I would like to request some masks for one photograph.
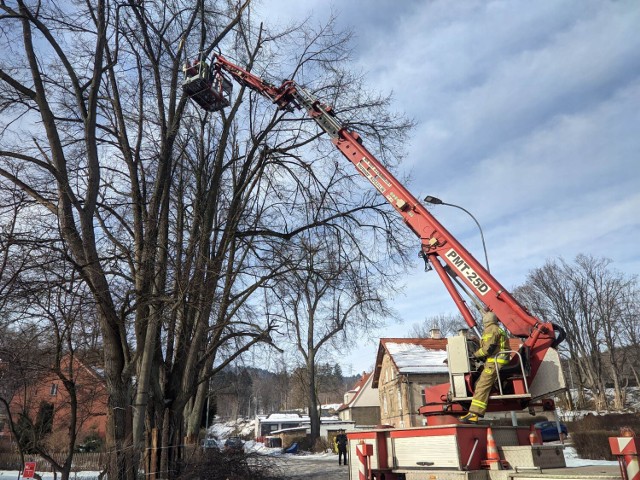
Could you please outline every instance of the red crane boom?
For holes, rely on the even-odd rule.
[[[476,328],[476,322],[460,292],[467,294],[480,310],[494,312],[505,327],[512,335],[522,339],[522,350],[526,352],[525,366],[520,385],[510,389],[516,394],[502,395],[493,409],[512,409],[514,400],[520,408],[531,401],[564,388],[564,380],[544,388],[544,394],[531,394],[528,390],[542,366],[550,358],[556,364],[555,346],[564,338],[562,330],[550,323],[542,322],[528,313],[518,302],[456,239],[388,170],[363,144],[359,135],[342,124],[336,116],[332,107],[323,103],[311,93],[291,80],[284,81],[281,86],[277,87],[234,64],[220,55],[215,55],[212,67],[215,76],[229,75],[237,82],[267,97],[281,109],[289,111],[302,108],[331,139],[334,145],[355,167],[386,199],[420,240],[421,254],[426,263],[436,271],[470,328]],[[424,407],[420,410],[426,414],[437,411],[445,404],[449,405],[452,396],[447,385],[426,390],[428,403],[433,403],[434,408]]]

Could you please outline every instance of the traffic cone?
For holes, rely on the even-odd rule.
[[[501,470],[502,468],[500,457],[493,435],[490,425],[487,429],[487,453],[486,464],[490,469],[495,470]]]
[[[631,480],[636,480],[640,479],[640,465],[638,461],[638,455],[624,455],[624,462],[626,477],[626,479]]]
[[[530,432],[529,437],[530,443],[532,446],[536,445],[540,445],[541,443],[540,439],[538,435],[538,432],[533,423],[530,427]]]
[[[638,459],[637,449],[631,448],[629,452],[623,456],[623,462],[627,480],[640,480],[640,465]],[[624,438],[618,439],[625,443],[629,437],[635,437],[634,431],[628,427],[623,427],[621,430],[621,436]],[[629,441],[627,445],[632,444]],[[624,452],[624,447],[622,449]]]

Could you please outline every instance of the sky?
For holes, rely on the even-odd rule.
[[[430,194],[469,210],[482,226],[492,275],[509,290],[524,282],[528,272],[559,256],[571,262],[579,253],[612,259],[612,267],[632,276],[640,272],[640,33],[640,2],[620,0],[453,1],[315,0],[261,0],[255,11],[273,26],[310,16],[312,22],[321,22],[334,13],[341,28],[354,30],[352,68],[366,73],[369,86],[382,93],[393,92],[392,108],[417,121],[398,175],[411,174],[409,189],[418,199]],[[393,303],[403,323],[390,323],[377,334],[381,337],[408,337],[411,326],[437,314],[456,313],[455,306],[435,273],[425,273],[417,262]],[[463,212],[447,205],[430,208],[439,221],[482,263],[484,259],[480,234],[474,221]],[[378,342],[364,342],[341,359],[344,373],[372,370]]]

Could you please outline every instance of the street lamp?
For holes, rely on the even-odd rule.
[[[430,204],[437,205],[444,205],[454,207],[459,209],[463,211],[469,215],[474,221],[479,229],[483,247],[487,271],[490,272],[488,258],[485,241],[482,229],[478,221],[469,211],[462,207],[457,205],[445,202],[438,198],[433,196],[428,195],[424,199],[424,201]]]

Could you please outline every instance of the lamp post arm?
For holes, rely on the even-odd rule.
[[[490,272],[490,270],[487,251],[483,231],[480,224],[473,214],[463,207],[445,202],[442,202],[442,205],[445,205],[457,208],[463,211],[469,215],[473,220],[476,224],[480,232],[481,239],[485,258],[486,267],[488,272]]]

